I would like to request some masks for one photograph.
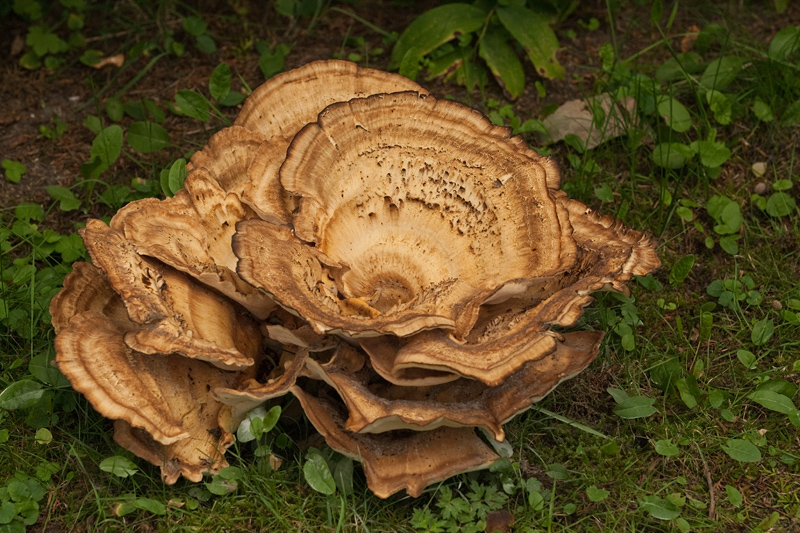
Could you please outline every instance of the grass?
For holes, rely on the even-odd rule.
[[[572,66],[572,71],[591,74],[580,90],[586,96],[606,91],[633,97],[639,106],[626,134],[586,151],[576,139],[546,147],[561,164],[568,194],[657,237],[663,268],[652,276],[631,282],[631,298],[602,293],[578,325],[609,331],[597,361],[506,428],[514,454],[488,471],[462,475],[431,488],[417,501],[399,494],[384,502],[371,495],[357,466],[351,490],[327,496],[313,490],[303,475],[304,460],[318,442],[288,399],[278,428],[256,442],[237,444],[229,455],[233,468],[204,483],[164,486],[156,469],[114,445],[108,425],[50,366],[54,338],[46,307],[73,261],[87,255],[73,231],[87,216],[108,216],[125,203],[140,197],[174,193],[182,184],[180,161],[236,113],[225,99],[240,71],[267,76],[283,68],[287,54],[299,53],[293,42],[279,42],[277,30],[264,37],[234,15],[224,21],[245,32],[239,42],[227,42],[217,26],[206,28],[176,6],[160,3],[140,8],[158,14],[158,28],[99,11],[64,8],[45,20],[61,38],[70,13],[84,16],[87,26],[72,30],[143,54],[137,72],[117,72],[92,88],[97,100],[91,131],[58,117],[46,124],[45,142],[58,143],[72,135],[86,137],[79,180],[64,189],[49,189],[49,198],[3,207],[0,231],[0,388],[0,531],[102,530],[299,531],[480,531],[504,509],[514,515],[514,531],[742,531],[793,530],[800,520],[800,417],[795,405],[800,361],[799,213],[794,202],[798,178],[796,146],[800,109],[799,45],[770,52],[770,38],[756,38],[743,23],[720,29],[680,6],[676,16],[701,27],[694,50],[701,62],[694,68],[678,45],[686,35],[639,6],[625,8],[634,25],[664,37],[654,45],[630,50],[629,36],[603,34],[602,60]],[[179,55],[209,74],[194,86],[177,84],[169,94],[137,93],[166,61],[178,65]],[[36,58],[54,78],[87,69],[76,61],[87,49],[74,44]],[[707,69],[721,57],[743,58],[724,87],[707,85],[720,74]],[[33,178],[13,163],[32,164],[22,157],[5,164],[4,192]],[[229,82],[207,83],[222,59],[239,65]],[[88,15],[113,17],[120,41],[91,26]],[[161,129],[133,141],[127,134],[135,123],[158,123]],[[545,114],[525,116],[522,106],[512,104],[511,112],[494,120],[541,119]],[[101,466],[111,456],[133,461],[126,471]],[[573,24],[575,30],[557,31],[562,41],[594,31]],[[277,470],[259,449],[265,443],[283,463]],[[352,21],[337,9],[312,13],[316,25],[334,13]],[[578,10],[570,18],[585,20],[601,14]],[[507,103],[497,94],[498,105],[480,100],[487,112]],[[462,89],[446,85],[442,91],[467,99]],[[714,207],[724,196],[732,205],[723,214]],[[344,51],[344,38],[326,52]],[[765,161],[763,177],[750,167]],[[41,23],[22,15],[26,27]],[[208,54],[210,38],[220,50]],[[716,87],[720,97],[707,96]]]

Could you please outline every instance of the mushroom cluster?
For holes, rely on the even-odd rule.
[[[109,223],[89,219],[81,234],[93,263],[77,263],[51,305],[59,369],[102,415],[114,420],[114,438],[122,447],[161,467],[164,480],[173,484],[181,475],[194,482],[226,465],[224,452],[234,441],[234,431],[250,409],[290,392],[298,399],[309,419],[332,448],[363,462],[369,489],[382,498],[403,489],[417,497],[427,485],[458,473],[487,467],[499,457],[476,430],[498,441],[504,440],[503,424],[587,366],[597,355],[603,332],[552,330],[574,325],[596,290],[624,291],[624,282],[660,266],[651,241],[607,216],[599,216],[559,190],[560,178],[556,165],[473,109],[448,100],[438,100],[407,78],[338,61],[321,61],[274,77],[250,95],[234,125],[219,132],[191,159],[184,189],[171,198],[138,200],[121,209]]]

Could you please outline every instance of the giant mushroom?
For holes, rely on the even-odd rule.
[[[427,485],[461,472],[487,467],[498,457],[476,430],[480,428],[497,441],[505,438],[502,425],[586,367],[597,355],[603,332],[563,330],[575,325],[595,290],[625,291],[625,282],[660,266],[652,241],[610,217],[601,217],[561,192],[558,167],[476,111],[455,102],[436,99],[409,79],[339,61],[320,61],[274,77],[251,94],[234,125],[219,132],[190,161],[184,189],[171,198],[133,201],[106,223],[91,219],[82,233],[93,264],[77,263],[50,307],[56,332],[56,365],[101,414],[115,420],[115,440],[135,454],[161,467],[164,480],[172,484],[182,475],[194,482],[226,465],[224,454],[247,410],[289,393],[297,397],[312,423],[332,448],[363,462],[368,485],[381,498],[403,489],[417,497]]]

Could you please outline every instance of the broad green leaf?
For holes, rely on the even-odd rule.
[[[795,212],[797,205],[795,199],[789,195],[783,192],[778,192],[771,195],[767,200],[765,209],[770,216],[777,217],[785,216]]]
[[[697,406],[701,393],[697,387],[696,378],[693,376],[686,376],[688,377],[676,380],[675,385],[683,402],[684,402],[689,409],[692,409]]]
[[[741,439],[728,439],[725,445],[722,446],[723,451],[736,461],[743,462],[757,462],[761,460],[761,452],[756,446],[749,441]]]
[[[195,40],[195,44],[199,51],[207,55],[212,54],[217,51],[217,47],[215,42],[211,36],[207,34],[202,34],[204,35],[197,36]]]
[[[64,387],[69,386],[69,382],[65,376],[55,366],[51,364],[53,355],[53,352],[42,351],[31,359],[29,366],[29,370],[33,376],[43,383],[56,387]]]
[[[540,76],[550,79],[561,79],[565,77],[564,67],[557,60],[556,53],[560,46],[556,34],[550,26],[547,16],[524,7],[509,5],[497,7],[497,15],[500,21],[508,31],[523,47]]]
[[[738,245],[738,235],[727,235],[729,236],[721,237],[719,243],[721,248],[727,253],[731,255],[737,255],[739,250]]]
[[[53,437],[51,431],[46,428],[39,428],[36,432],[35,436],[35,440],[37,444],[48,444],[52,441]]]
[[[657,108],[659,114],[670,128],[677,132],[686,132],[691,128],[692,124],[691,116],[685,106],[676,99],[668,96],[663,96],[658,99]]]
[[[760,121],[767,122],[772,122],[775,118],[770,106],[760,98],[756,96],[753,106],[753,111],[756,116]]]
[[[695,154],[695,150],[688,146],[681,143],[672,142],[668,143],[660,143],[654,147],[651,157],[654,163],[662,168],[675,169],[683,167],[687,159],[692,158]]]
[[[119,456],[113,456],[103,460],[99,466],[101,470],[117,476],[121,478],[125,478],[134,475],[138,470],[135,464],[125,457]]]
[[[220,496],[234,492],[238,489],[238,481],[231,479],[225,479],[220,476],[214,476],[211,481],[205,483],[206,488],[213,494]]]
[[[797,409],[792,400],[780,393],[770,390],[758,390],[748,395],[748,398],[753,401],[770,410],[784,414],[790,414],[797,410]]]
[[[679,507],[670,501],[659,498],[658,496],[653,495],[651,496],[645,496],[639,499],[638,500],[640,508],[646,511],[654,518],[661,520],[673,520],[682,514]]]
[[[740,491],[736,488],[730,485],[726,485],[725,488],[728,499],[731,504],[735,507],[741,506],[743,502],[743,498]]]
[[[10,524],[17,515],[16,508],[13,502],[8,501],[4,501],[0,506],[0,525]],[[22,527],[22,531],[24,532],[26,528]]]
[[[124,117],[125,111],[125,107],[119,99],[111,97],[107,100],[104,107],[107,115],[112,122],[117,122],[121,121]]]
[[[469,4],[457,3],[443,5],[432,9],[420,15],[409,25],[396,42],[391,57],[391,68],[399,68],[400,62],[409,50],[413,47],[417,48],[421,56],[425,56],[443,44],[458,36],[475,32],[482,28],[488,14],[482,10]]]
[[[754,324],[751,334],[751,340],[755,345],[760,346],[766,343],[771,337],[774,331],[774,324],[773,320],[769,318],[760,320]]]
[[[697,149],[700,159],[702,165],[708,168],[716,168],[720,166],[731,157],[731,151],[726,147],[724,143],[710,140],[697,141]]]
[[[768,390],[782,395],[788,398],[794,398],[797,392],[797,387],[792,383],[784,379],[778,378],[771,379],[760,384],[756,389],[760,391]]]
[[[181,158],[172,163],[168,176],[168,186],[172,196],[173,195],[183,188],[184,181],[188,173],[186,169],[186,163],[185,159]]]
[[[671,439],[663,439],[655,442],[655,451],[660,455],[667,457],[673,457],[679,455],[680,451],[677,444],[672,443]]]
[[[157,123],[148,121],[139,121],[134,123],[129,126],[127,134],[127,140],[130,147],[139,152],[147,154],[155,152],[170,145],[170,136],[166,129]]]
[[[206,123],[210,116],[208,100],[202,95],[196,92],[188,90],[180,90],[175,97],[175,103],[182,113],[188,116],[196,119]]]
[[[240,424],[237,430],[236,435],[238,441],[244,443],[256,440],[256,436],[251,429],[253,419],[263,419],[266,415],[266,410],[262,407],[256,407],[247,413],[246,417]]]
[[[207,30],[207,24],[201,19],[197,17],[187,17],[182,20],[182,26],[185,31],[190,34],[196,37],[204,34]]]
[[[479,44],[479,54],[484,60],[498,82],[508,93],[513,100],[522,95],[525,86],[524,69],[515,51],[509,43],[510,36],[502,27],[490,25]]]
[[[785,127],[789,127],[793,126],[800,125],[800,99],[798,99],[788,106],[784,112],[781,118],[781,125]]]
[[[702,67],[702,57],[695,52],[686,52],[669,59],[656,69],[655,79],[660,82],[665,82],[674,81],[686,78],[686,74],[693,74],[699,71]]]
[[[92,159],[99,158],[100,162],[100,170],[95,169],[94,174],[98,175],[108,168],[114,163],[121,153],[123,137],[123,129],[118,125],[112,125],[105,128],[98,133],[93,142],[90,152]]]
[[[20,181],[22,176],[27,170],[26,166],[22,163],[15,161],[7,159],[3,159],[2,163],[2,167],[5,171],[5,175],[8,180],[13,183],[16,183]]]
[[[159,516],[162,516],[166,514],[166,505],[163,503],[153,499],[147,498],[139,498],[132,503],[137,508],[144,510]]]
[[[788,179],[779,179],[773,183],[772,188],[777,191],[782,191],[789,190],[793,186],[793,182]]]
[[[231,87],[231,70],[228,64],[222,61],[214,70],[209,80],[209,91],[211,95],[216,101],[220,102],[229,94]]]
[[[21,380],[13,383],[0,393],[0,408],[8,410],[25,409],[32,407],[37,404],[44,394],[41,383],[31,380]]]
[[[327,495],[332,495],[336,490],[336,485],[332,474],[323,456],[318,450],[311,448],[308,453],[306,461],[303,467],[304,477],[311,487],[318,492]]]
[[[587,487],[586,492],[589,499],[593,502],[599,502],[605,500],[610,494],[610,492],[604,489],[599,488],[595,485],[590,485],[592,486]]]
[[[688,254],[683,257],[674,264],[670,271],[669,280],[670,284],[673,285],[679,284],[685,280],[692,268],[695,262],[695,256],[692,254]]]
[[[81,204],[81,200],[76,198],[72,192],[68,189],[60,186],[51,185],[46,187],[48,194],[54,199],[60,202],[59,206],[62,211],[71,211],[79,208]]]
[[[790,55],[800,48],[800,26],[790,26],[779,30],[770,43],[768,54],[771,59],[778,60],[784,60],[788,59]]]
[[[634,396],[626,399],[618,404],[613,410],[615,414],[624,419],[635,419],[648,417],[657,412],[657,409],[653,406],[655,399],[650,398],[643,396]]]
[[[353,475],[354,471],[353,460],[349,457],[341,455],[336,461],[334,465],[334,469],[332,474],[336,485],[343,494],[347,495],[353,493]]]
[[[738,57],[726,56],[712,61],[707,67],[701,77],[700,81],[700,85],[706,89],[711,90],[722,90],[732,83],[741,72],[744,60]]]
[[[611,387],[606,390],[613,398],[618,405],[625,401],[630,397],[625,391]]]
[[[722,125],[726,125],[731,122],[732,114],[732,106],[731,102],[726,95],[717,90],[709,90],[706,94],[706,99],[714,115],[715,120]]]
[[[422,67],[423,58],[419,51],[419,49],[415,47],[411,47],[404,55],[401,60],[398,73],[403,76],[409,78],[407,79],[415,80]]]

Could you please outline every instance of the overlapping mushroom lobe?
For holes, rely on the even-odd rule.
[[[279,174],[284,188],[300,197],[299,210],[292,219],[295,239],[284,239],[285,259],[282,270],[292,272],[289,257],[311,254],[297,250],[314,249],[340,266],[323,269],[333,283],[321,278],[309,285],[309,268],[294,268],[294,281],[266,273],[275,269],[251,268],[251,263],[267,250],[250,248],[248,235],[270,229],[240,224],[233,248],[240,260],[238,272],[244,279],[274,295],[277,301],[319,324],[320,330],[337,329],[356,337],[385,332],[405,336],[427,328],[446,327],[463,336],[474,324],[481,304],[490,299],[504,299],[524,289],[526,280],[557,273],[574,262],[576,249],[567,211],[550,196],[547,168],[533,150],[521,151],[519,144],[510,140],[507,129],[492,125],[485,117],[460,104],[407,92],[356,99],[330,106],[295,136]],[[311,309],[288,302],[324,283],[337,306]]]

